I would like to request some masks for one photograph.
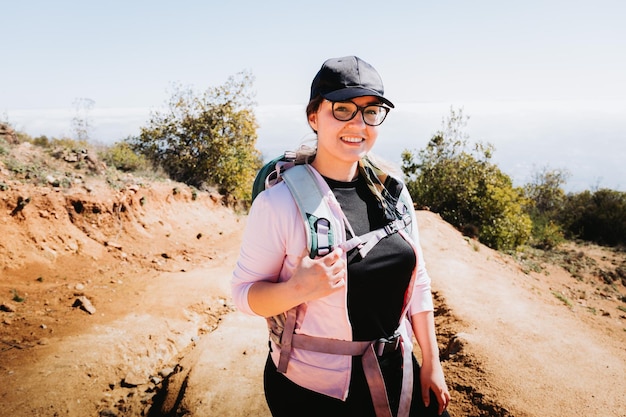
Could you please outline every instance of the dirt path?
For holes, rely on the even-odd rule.
[[[593,416],[597,415],[621,417],[626,415],[625,379],[626,371],[626,353],[623,342],[605,331],[582,323],[576,312],[559,303],[544,283],[521,272],[518,266],[498,253],[466,240],[455,230],[432,213],[420,212],[419,218],[425,255],[438,299],[441,332],[456,335],[453,353],[445,363],[448,379],[458,401],[449,409],[456,416],[484,415],[505,416]],[[191,416],[221,415],[238,416],[268,416],[262,395],[261,374],[266,353],[265,321],[231,312],[224,320],[217,331],[206,336],[206,340],[200,345],[201,353],[190,374],[186,392],[180,406]],[[440,336],[444,345],[448,343],[445,336]]]
[[[164,406],[185,416],[269,416],[262,393],[262,370],[266,355],[266,333],[264,320],[234,312],[230,300],[229,279],[237,254],[242,224],[230,221],[231,233],[221,233],[212,259],[184,272],[151,273],[98,289],[93,282],[90,294],[99,294],[99,316],[82,315],[82,330],[72,310],[72,332],[67,335],[23,338],[14,348],[5,343],[0,360],[0,371],[4,377],[0,389],[1,416],[159,416]],[[622,318],[593,316],[577,305],[568,308],[553,296],[554,286],[563,284],[555,274],[548,280],[539,275],[526,275],[510,259],[466,239],[432,213],[420,212],[418,216],[426,261],[432,277],[436,297],[439,337],[442,350],[456,337],[444,366],[454,399],[449,411],[455,416],[626,416],[626,335]]]
[[[589,314],[582,308],[568,308],[552,294],[559,278],[553,276],[549,282],[540,276],[530,276],[521,272],[519,266],[497,252],[470,244],[434,214],[422,212],[419,217],[425,256],[435,289],[443,295],[448,306],[461,323],[460,337],[465,353],[471,355],[474,368],[480,371],[479,379],[489,381],[479,390],[516,416],[626,416],[626,354],[623,322],[592,326],[579,316]],[[451,368],[448,372],[454,384],[457,378]],[[465,382],[471,386],[472,380]],[[562,279],[573,280],[566,276]]]

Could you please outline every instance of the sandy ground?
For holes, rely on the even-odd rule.
[[[0,177],[10,188],[0,192],[0,371],[0,415],[15,416],[176,416],[269,416],[262,393],[262,370],[267,352],[265,320],[235,312],[229,296],[229,282],[246,218],[225,208],[209,193],[197,195],[185,187],[174,183],[140,184],[135,180],[114,191],[99,183],[78,185],[67,190],[22,185]],[[593,275],[577,279],[561,267],[548,267],[536,272],[525,272],[517,261],[467,239],[431,212],[417,213],[426,261],[433,281],[439,342],[453,399],[449,411],[456,416],[626,416],[626,320],[621,283],[609,286]],[[590,247],[589,252],[600,263],[615,264],[614,253]],[[30,197],[30,203],[15,213],[18,196]],[[90,302],[81,308],[78,299]]]

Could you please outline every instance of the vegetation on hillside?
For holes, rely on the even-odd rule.
[[[566,194],[563,188],[567,181],[568,173],[562,170],[544,170],[535,174],[533,181],[522,187],[513,187],[511,178],[489,161],[494,150],[490,144],[477,143],[470,150],[469,139],[463,131],[468,119],[463,112],[452,108],[449,116],[444,119],[441,129],[435,133],[424,149],[417,151],[405,150],[402,155],[402,166],[408,188],[416,204],[428,207],[467,235],[478,239],[490,247],[501,250],[515,250],[525,245],[547,250],[555,248],[566,238],[572,240],[579,239],[605,245],[626,246],[626,193],[605,189]]]
[[[152,177],[166,177],[199,189],[215,189],[226,197],[225,201],[245,207],[250,197],[252,183],[262,161],[260,152],[256,148],[257,124],[253,109],[252,76],[245,72],[229,78],[225,84],[197,93],[193,89],[176,86],[163,111],[154,111],[146,126],[142,127],[139,135],[121,140],[109,146],[97,146],[89,142],[90,128],[89,111],[93,106],[93,101],[81,98],[75,102],[76,114],[71,122],[74,138],[50,138],[43,136],[33,138],[20,132],[15,132],[5,123],[6,133],[0,137],[0,157],[4,156],[4,165],[20,179],[45,183],[54,169],[45,162],[32,160],[30,165],[10,154],[8,147],[9,142],[16,144],[26,142],[43,148],[54,158],[68,162],[76,162],[75,169],[90,165],[91,174],[106,174],[109,178],[116,177],[118,173],[138,173]],[[66,181],[69,187],[71,178]],[[2,139],[9,136],[11,140]]]
[[[0,124],[0,169],[8,170],[18,180],[69,188],[82,175],[105,175],[112,186],[118,186],[120,178],[127,172],[154,178],[169,178],[199,189],[215,188],[226,197],[226,201],[246,207],[249,202],[252,181],[262,163],[260,152],[256,149],[257,125],[253,109],[252,76],[245,72],[232,77],[223,85],[198,93],[189,88],[176,87],[164,110],[155,112],[137,137],[130,137],[108,146],[96,146],[90,143],[88,113],[93,103],[84,99],[77,104],[77,114],[72,121],[76,138],[31,137],[21,132],[14,132],[8,124]],[[555,249],[565,240],[581,240],[619,247],[626,246],[626,193],[605,189],[566,194],[564,189],[568,176],[567,171],[544,169],[534,175],[532,182],[521,187],[514,187],[510,177],[491,161],[494,150],[493,145],[480,143],[471,144],[463,130],[469,118],[459,109],[452,109],[423,150],[405,150],[402,154],[402,168],[407,186],[417,205],[428,207],[464,233],[495,249],[508,251],[526,247],[548,250]],[[74,164],[79,173],[64,172],[62,167],[53,167],[49,161],[34,159],[11,152],[12,146],[25,142],[42,148],[55,159]],[[0,191],[8,186],[0,181]]]
[[[462,130],[468,121],[461,111],[452,109],[449,118],[445,120],[442,129],[435,133],[425,148],[416,153],[405,149],[402,155],[404,173],[409,191],[416,204],[429,207],[429,209],[440,214],[442,218],[463,231],[469,236],[476,237],[489,246],[501,250],[514,249],[527,242],[531,235],[532,221],[523,208],[528,204],[522,189],[513,187],[512,180],[490,161],[493,149],[492,145],[477,144],[473,150],[469,150],[468,139]]]
[[[205,92],[199,94],[188,88],[177,87],[169,101],[166,110],[153,112],[147,126],[143,127],[139,136],[125,139],[131,149],[144,156],[156,166],[160,167],[173,179],[195,187],[216,186],[220,193],[244,202],[250,198],[252,181],[262,162],[260,152],[256,149],[257,125],[254,113],[251,88],[253,79],[249,74],[241,73],[236,77],[232,77],[222,86],[208,88]]]

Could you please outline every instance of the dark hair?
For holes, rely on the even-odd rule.
[[[317,95],[317,96],[310,100],[306,108],[306,113],[307,117],[313,113],[315,113],[319,108],[324,99],[321,95]]]
[[[309,116],[317,111],[321,105],[324,99],[321,95],[317,95],[317,96],[310,100],[306,108],[306,111],[307,121]],[[313,129],[314,133],[318,132]]]

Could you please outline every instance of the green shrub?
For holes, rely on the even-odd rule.
[[[515,249],[526,242],[530,236],[532,225],[530,218],[523,209],[527,202],[521,189],[513,187],[511,179],[490,162],[492,151],[492,145],[476,144],[473,151],[468,151],[467,138],[460,129],[466,124],[462,112],[451,110],[451,115],[441,130],[432,137],[427,146],[416,154],[407,150],[402,153],[404,175],[407,187],[415,203],[419,206],[428,206],[432,211],[440,214],[445,221],[462,230],[478,230],[478,240],[495,249],[502,250]]]
[[[534,219],[531,243],[534,247],[545,250],[550,250],[555,248],[565,241],[564,235],[561,226],[550,220],[549,221]]]
[[[559,220],[569,237],[582,239],[600,244],[613,246],[626,245],[626,193],[607,189],[600,189],[594,192],[588,191],[568,195],[566,200],[559,214]]]
[[[127,139],[133,149],[147,157],[155,166],[160,167],[174,180],[202,189],[215,186],[221,194],[231,196],[235,201],[244,202],[250,200],[251,186],[255,176],[262,163],[260,152],[255,148],[257,137],[257,124],[253,109],[252,76],[244,72],[237,77],[231,77],[226,84],[208,89],[203,93],[198,94],[192,90],[178,87],[170,99],[165,110],[153,113],[147,127],[142,127],[140,136]]]
[[[47,136],[43,135],[31,139],[33,140],[29,141],[34,145],[39,147],[46,148],[50,147],[51,143],[51,141]]]
[[[124,172],[134,172],[149,169],[150,163],[144,155],[134,152],[129,143],[121,141],[123,142],[117,142],[112,146],[106,148],[99,153],[99,157],[109,166],[115,167],[117,169]]]
[[[79,152],[89,148],[89,143],[85,140],[76,140],[69,138],[54,138],[49,141],[49,147],[51,148],[64,150],[68,151]]]

